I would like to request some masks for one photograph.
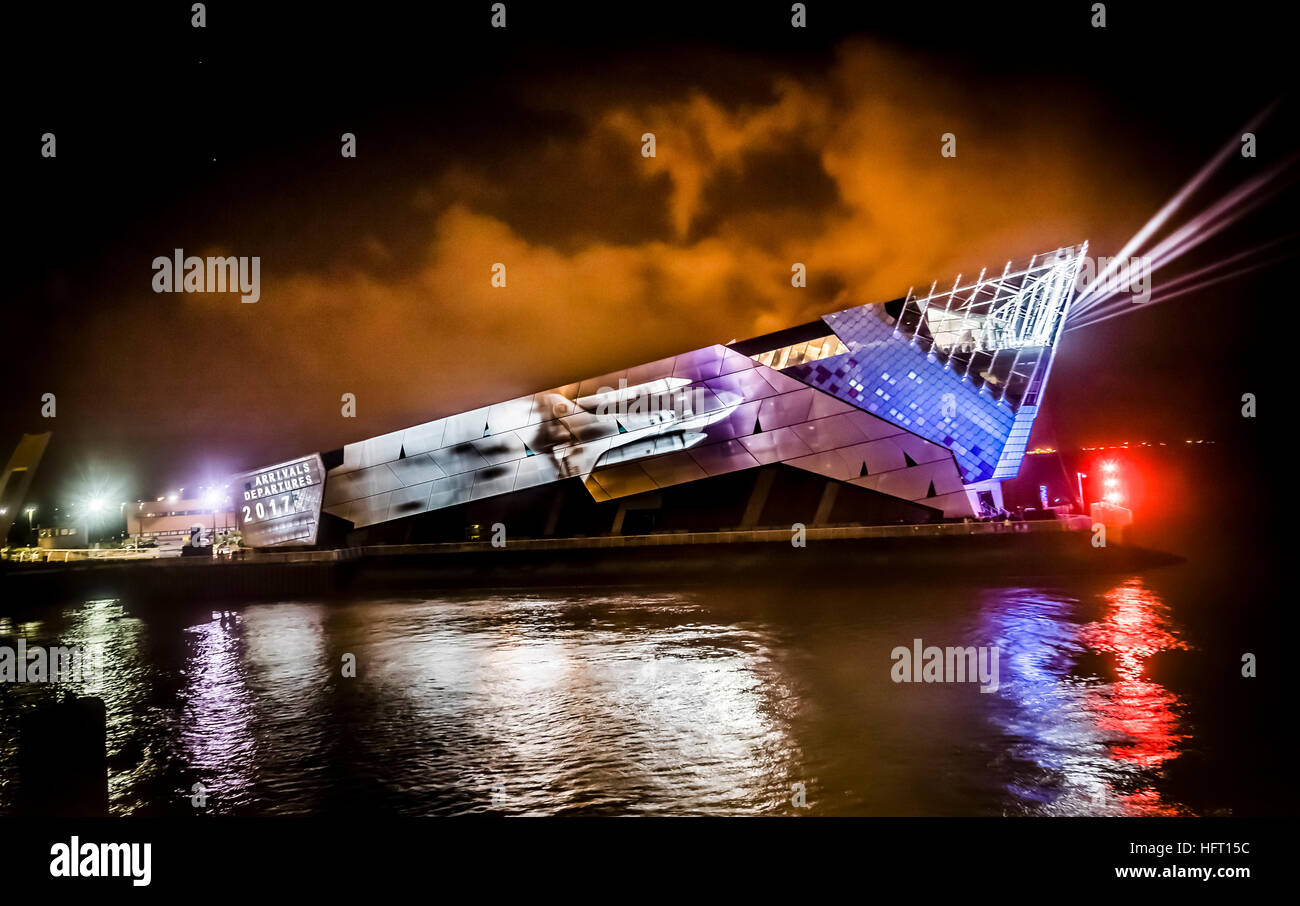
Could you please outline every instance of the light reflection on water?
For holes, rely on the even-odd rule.
[[[1007,733],[1009,754],[1031,766],[1007,785],[1013,799],[1007,808],[1018,813],[1079,815],[1180,814],[1186,810],[1165,800],[1149,781],[1151,772],[1179,754],[1178,746],[1186,737],[1179,732],[1179,698],[1143,676],[1144,662],[1159,651],[1187,649],[1171,631],[1167,606],[1136,577],[1104,592],[1105,608],[1100,620],[1079,624],[1070,619],[1077,603],[1069,598],[1023,590],[1003,590],[987,601],[982,611],[988,637],[1006,654],[1001,695],[993,710],[993,722]],[[1079,676],[1075,670],[1079,657],[1090,652],[1111,655],[1115,663],[1108,677]]]
[[[206,810],[225,813],[580,814],[1169,814],[1189,811],[1162,789],[1162,770],[1189,742],[1181,698],[1151,679],[1146,664],[1157,652],[1187,650],[1166,604],[1139,578],[1107,586],[963,589],[862,588],[811,597],[775,588],[768,594],[630,592],[466,595],[437,599],[253,605],[200,618],[139,619],[116,602],[96,602],[30,623],[0,622],[0,645],[21,631],[30,642],[105,644],[107,681],[99,693],[108,703],[114,813],[188,813],[195,782],[208,789]],[[935,645],[997,645],[1001,653],[1000,691],[981,695],[974,685],[898,685],[890,682],[891,650],[916,638]],[[17,711],[51,688],[0,686],[0,764],[11,764]],[[806,788],[807,811],[792,806],[792,785]],[[355,678],[342,675],[349,654],[358,665]],[[11,786],[0,786],[0,810],[11,802]]]

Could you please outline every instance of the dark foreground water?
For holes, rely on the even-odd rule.
[[[122,601],[96,601],[25,621],[0,617],[0,643],[101,645],[104,680],[77,689],[106,699],[114,814],[192,814],[194,783],[207,788],[206,813],[573,814],[1143,815],[1260,813],[1281,808],[1264,778],[1272,721],[1240,668],[1245,607],[1228,586],[1198,575],[1194,563],[1134,576],[1006,586],[924,582],[679,593],[645,590],[472,594],[450,597],[250,605],[225,614],[137,615]],[[899,684],[891,681],[891,651],[918,638],[926,645],[997,646],[1000,688],[982,694],[976,684]],[[0,683],[0,811],[12,808],[17,712],[56,688]],[[356,678],[343,676],[345,655],[355,656]]]

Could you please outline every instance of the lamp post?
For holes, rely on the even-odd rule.
[[[1076,472],[1078,484],[1080,507],[1080,512],[1084,514],[1086,507],[1086,503],[1083,490],[1083,479],[1087,477],[1086,473]]]
[[[103,510],[105,502],[102,498],[94,497],[87,502],[86,531],[86,541],[88,550],[91,543],[90,535],[92,522],[92,518]]]
[[[212,537],[211,544],[213,557],[217,556],[217,514],[224,502],[222,490],[212,487],[203,490],[201,498],[204,508],[210,510],[212,518]]]

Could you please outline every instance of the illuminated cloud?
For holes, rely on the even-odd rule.
[[[194,352],[157,359],[177,410],[200,405],[216,419],[289,411],[279,426],[304,448],[327,446],[637,362],[779,328],[842,307],[903,295],[909,286],[1083,240],[1118,243],[1152,206],[1146,187],[1113,184],[1114,161],[1094,147],[1074,108],[984,80],[978,88],[867,43],[845,45],[833,67],[816,75],[773,74],[766,100],[736,102],[711,91],[708,65],[692,89],[623,102],[529,86],[566,125],[551,132],[501,133],[502,147],[489,157],[462,154],[445,166],[387,176],[381,190],[393,193],[391,216],[365,219],[355,230],[328,229],[315,246],[279,256],[275,248],[244,249],[233,236],[227,251],[263,257],[262,302],[247,307],[226,296],[176,296],[207,366],[241,375],[240,391],[213,395],[185,378],[194,368]],[[165,344],[169,319],[114,318],[100,327],[118,344]],[[358,420],[340,421],[337,399],[344,391],[358,394]],[[790,287],[791,264],[808,266],[808,288]],[[957,158],[939,156],[941,134],[957,135]],[[507,287],[493,288],[490,268],[497,261],[506,266]],[[641,157],[642,133],[656,133],[657,156]],[[133,313],[159,302],[149,296],[126,304]],[[214,349],[200,335],[223,339]]]

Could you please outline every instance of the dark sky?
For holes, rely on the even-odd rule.
[[[1099,254],[1112,253],[1257,110],[1280,96],[1285,102],[1259,134],[1259,158],[1233,160],[1187,211],[1189,215],[1299,147],[1288,91],[1294,53],[1271,5],[1108,4],[1108,28],[1092,29],[1088,3],[941,6],[809,3],[809,28],[790,29],[789,2],[694,5],[508,3],[508,29],[493,30],[487,2],[420,7],[296,5],[280,13],[210,2],[207,29],[191,28],[189,4],[55,6],[9,18],[7,211],[11,222],[5,390],[0,417],[6,451],[21,432],[55,431],[39,494],[68,496],[83,482],[108,480],[127,498],[150,495],[696,347],[746,337],[1087,238]],[[1260,298],[1289,297],[1292,281],[1282,266],[1067,336],[1034,440],[1062,445],[1222,436],[1241,429],[1239,396],[1267,382],[1257,350]],[[154,294],[151,261],[179,247],[194,255],[261,256],[262,300],[248,306],[232,295]],[[1205,265],[1289,232],[1295,192],[1280,197],[1155,280]],[[791,262],[808,264],[809,287],[789,287]],[[339,156],[341,133],[357,134],[357,159]],[[957,135],[958,157],[939,157],[941,133]],[[58,158],[40,157],[40,135],[56,133]],[[41,394],[57,394],[57,418],[40,418]],[[357,419],[340,417],[342,393],[357,395]],[[507,288],[490,287],[492,263],[507,265]],[[641,157],[640,136],[656,133],[657,157]]]

